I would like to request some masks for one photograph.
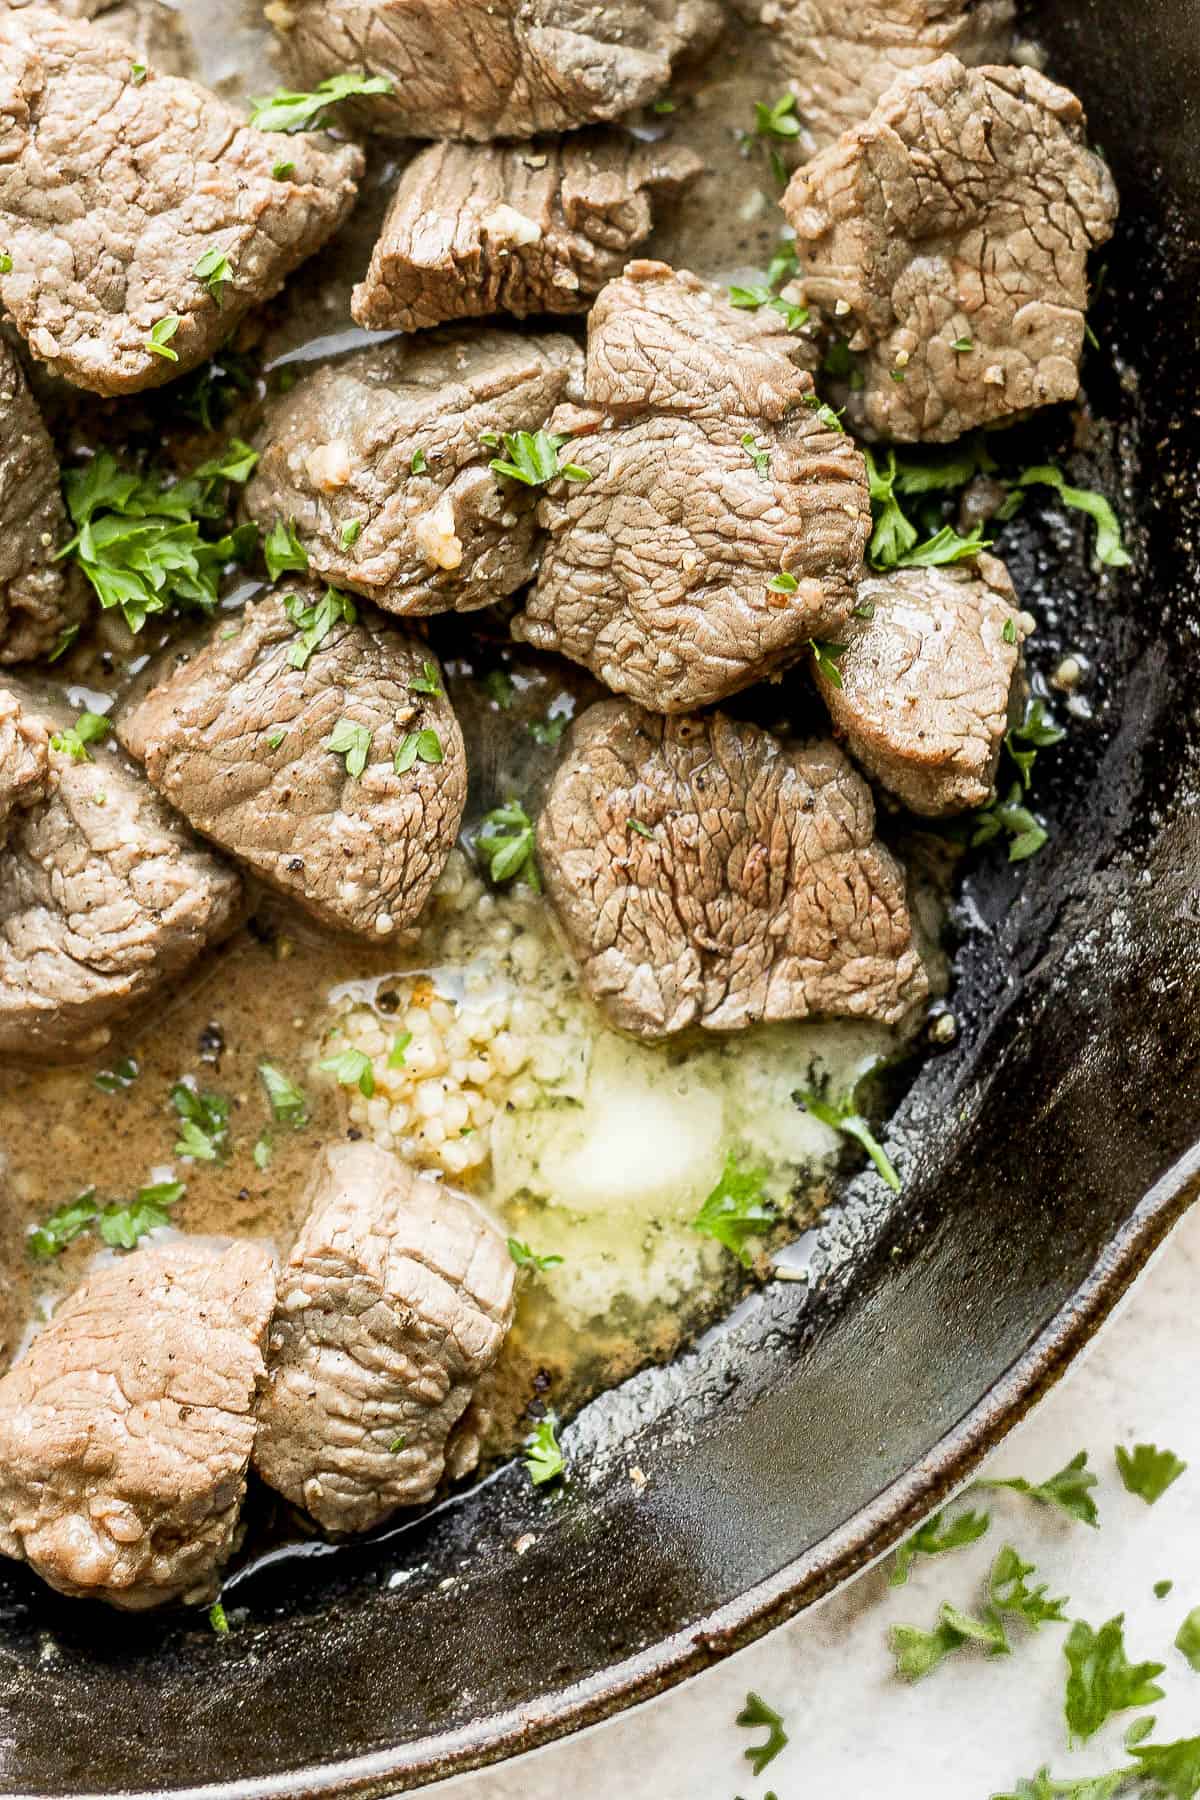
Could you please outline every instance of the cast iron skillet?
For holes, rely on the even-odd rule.
[[[1056,844],[1015,874],[997,859],[971,877],[960,913],[955,1006],[963,1028],[956,1050],[925,1065],[899,1113],[891,1147],[906,1176],[902,1198],[884,1203],[877,1180],[857,1180],[821,1226],[809,1285],[776,1285],[682,1362],[602,1397],[565,1435],[575,1477],[561,1499],[538,1499],[513,1467],[378,1544],[247,1568],[226,1597],[238,1627],[228,1640],[177,1622],[131,1622],[55,1601],[15,1567],[0,1575],[0,1790],[50,1795],[196,1789],[233,1794],[365,1793],[430,1780],[531,1746],[650,1695],[788,1617],[880,1552],[953,1487],[1084,1343],[1200,1184],[1200,538],[1197,293],[1200,282],[1200,0],[1154,0],[1118,14],[1107,0],[1044,0],[1035,21],[1055,73],[1082,93],[1125,203],[1086,375],[1090,399],[1112,435],[1074,464],[1082,479],[1109,481],[1132,530],[1136,568],[1098,579],[1078,519],[1051,512],[1019,538],[1015,570],[1042,621],[1042,666],[1052,666],[1055,635],[1096,662],[1095,722],[1076,722],[1045,796]]]

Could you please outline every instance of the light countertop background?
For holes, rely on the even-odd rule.
[[[1074,1369],[989,1459],[980,1473],[1044,1480],[1081,1448],[1098,1474],[1099,1531],[1008,1492],[987,1491],[971,1502],[993,1514],[989,1534],[965,1550],[916,1561],[907,1586],[888,1587],[889,1559],[763,1640],[661,1697],[600,1726],[506,1764],[423,1789],[434,1800],[761,1800],[772,1792],[780,1800],[989,1800],[1048,1763],[1056,1779],[1099,1773],[1128,1761],[1121,1739],[1136,1710],[1111,1719],[1084,1751],[1068,1751],[1062,1713],[1065,1628],[1049,1624],[1034,1636],[1014,1624],[1012,1656],[989,1659],[971,1649],[950,1658],[920,1685],[906,1686],[894,1677],[885,1634],[893,1622],[931,1629],[943,1598],[973,1610],[991,1559],[1003,1543],[1012,1543],[1056,1595],[1069,1595],[1068,1615],[1098,1625],[1123,1610],[1128,1656],[1167,1664],[1154,1739],[1160,1742],[1200,1733],[1200,1678],[1172,1644],[1181,1621],[1200,1599],[1200,1217],[1198,1206],[1182,1222]],[[1139,1440],[1171,1448],[1191,1466],[1154,1507],[1125,1491],[1115,1468],[1113,1446]],[[783,1714],[791,1742],[756,1780],[742,1751],[765,1735],[734,1726],[749,1689]],[[1176,1584],[1164,1600],[1154,1598],[1153,1584],[1168,1578]]]

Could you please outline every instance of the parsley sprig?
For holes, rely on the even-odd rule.
[[[95,1230],[106,1245],[112,1249],[132,1250],[145,1234],[170,1222],[169,1209],[181,1199],[186,1191],[184,1182],[170,1181],[145,1186],[138,1190],[132,1202],[115,1201],[105,1206],[100,1205],[94,1186],[85,1190],[59,1208],[27,1236],[27,1252],[36,1261],[51,1261],[84,1233]]]
[[[311,92],[280,90],[271,96],[252,100],[251,125],[260,131],[289,133],[320,129],[326,122],[330,109],[345,99],[390,94],[394,83],[387,77],[345,72],[326,78]]]
[[[526,1448],[523,1460],[532,1483],[539,1487],[559,1478],[566,1480],[566,1462],[556,1436],[557,1420],[552,1412],[543,1418],[525,1440]]]
[[[222,1161],[229,1147],[229,1125],[230,1101],[226,1096],[201,1091],[181,1080],[172,1087],[170,1096],[172,1104],[181,1121],[178,1139],[174,1146],[175,1154],[206,1162]]]
[[[68,472],[63,483],[75,534],[57,555],[74,557],[106,610],[119,606],[131,631],[139,632],[148,617],[176,608],[210,614],[216,609],[220,579],[230,563],[247,559],[258,537],[258,527],[248,524],[210,536],[211,527],[224,518],[229,484],[243,484],[258,459],[251,447],[234,438],[224,456],[202,464],[192,475],[172,482],[155,473],[143,474],[121,466],[109,452],[101,452],[84,468]]]
[[[92,743],[102,742],[111,734],[112,724],[106,716],[85,710],[79,716],[74,726],[53,734],[50,739],[51,750],[67,755],[75,762],[94,760],[87,746]]]
[[[534,433],[519,431],[502,435],[506,458],[493,458],[488,465],[493,473],[529,486],[544,485],[558,477],[577,483],[586,483],[592,479],[590,472],[576,463],[560,461],[560,454],[568,439],[540,429]]]
[[[743,1729],[766,1728],[767,1736],[761,1743],[744,1749],[743,1756],[750,1762],[754,1777],[760,1777],[768,1766],[786,1746],[789,1740],[783,1725],[782,1716],[756,1693],[749,1690],[744,1706],[736,1718],[736,1724]]]
[[[741,1168],[736,1153],[730,1152],[720,1178],[691,1223],[692,1230],[715,1239],[734,1255],[747,1268],[753,1266],[747,1240],[762,1236],[777,1220],[776,1210],[763,1194],[767,1171]]]
[[[1154,1504],[1186,1470],[1187,1464],[1179,1459],[1170,1449],[1159,1449],[1152,1444],[1139,1443],[1131,1451],[1122,1446],[1115,1448],[1115,1459],[1124,1487],[1131,1493],[1140,1497],[1148,1504]]]
[[[902,1184],[898,1173],[858,1107],[857,1094],[861,1081],[851,1091],[832,1100],[826,1091],[798,1090],[792,1094],[793,1102],[824,1124],[858,1142],[866,1152],[881,1177],[893,1191],[900,1192]]]
[[[352,624],[358,619],[356,606],[349,596],[330,586],[318,602],[306,603],[300,595],[292,594],[285,596],[284,605],[287,616],[297,630],[297,641],[288,649],[287,660],[291,667],[303,670],[335,625],[341,622]]]
[[[1017,1492],[1041,1504],[1052,1506],[1080,1522],[1096,1527],[1099,1523],[1098,1512],[1091,1492],[1098,1484],[1098,1476],[1089,1469],[1086,1451],[1080,1451],[1061,1469],[1041,1483],[1032,1483],[1024,1477],[980,1479],[976,1485],[982,1488]]]
[[[912,1564],[918,1555],[929,1556],[941,1555],[973,1543],[985,1535],[990,1525],[990,1514],[967,1509],[946,1522],[943,1510],[936,1512],[897,1548],[889,1581],[892,1586],[904,1585],[908,1579]]]
[[[517,879],[535,891],[541,891],[541,880],[535,857],[535,828],[533,822],[520,804],[513,798],[504,805],[494,809],[486,815],[476,841],[477,851],[486,864],[492,881],[501,884]]]
[[[539,1254],[532,1250],[528,1244],[513,1237],[508,1237],[506,1241],[511,1260],[519,1267],[528,1267],[540,1273],[563,1263],[565,1258],[557,1254]]]

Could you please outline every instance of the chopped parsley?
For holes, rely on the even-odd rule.
[[[983,1604],[976,1615],[943,1601],[934,1630],[929,1633],[908,1625],[897,1625],[888,1633],[898,1675],[910,1682],[921,1679],[939,1666],[946,1656],[975,1642],[990,1655],[1009,1655],[1011,1648],[1005,1618],[1017,1618],[1034,1630],[1047,1623],[1066,1623],[1063,1598],[1048,1599],[1044,1582],[1032,1588],[1025,1579],[1036,1572],[1033,1565],[1024,1561],[1013,1547],[1007,1544],[998,1552],[989,1572]]]
[[[486,862],[491,880],[499,885],[516,878],[538,892],[541,888],[541,880],[535,858],[535,829],[532,821],[516,799],[510,799],[506,804],[493,810],[486,815],[476,841],[477,851]]]
[[[107,717],[85,710],[79,716],[74,726],[53,734],[50,740],[51,749],[67,755],[75,762],[94,760],[87,745],[104,741],[112,731],[111,723]]]
[[[216,608],[220,578],[230,562],[246,560],[259,536],[256,525],[242,526],[212,539],[201,528],[222,519],[226,509],[228,483],[244,481],[254,464],[255,452],[235,438],[225,455],[201,465],[191,476],[169,483],[155,474],[141,474],[121,467],[109,452],[101,452],[86,467],[67,472],[63,486],[76,533],[57,555],[75,557],[105,609],[119,607],[131,632],[140,631],[147,617],[175,607],[211,615]]]
[[[506,458],[493,458],[488,465],[493,473],[532,486],[544,485],[557,477],[583,484],[591,480],[591,473],[573,462],[560,462],[560,453],[568,439],[540,429],[535,433],[524,431],[502,434]]]
[[[413,1033],[406,1031],[395,1036],[387,1060],[387,1066],[391,1069],[400,1069],[406,1066],[407,1051],[412,1042]]]
[[[551,712],[544,719],[531,722],[528,727],[529,732],[536,743],[543,747],[557,745],[570,722],[571,715],[568,711]]]
[[[884,571],[897,568],[942,566],[973,558],[991,545],[978,525],[964,537],[947,524],[922,542],[919,532],[901,506],[896,492],[923,493],[953,485],[960,476],[966,481],[976,472],[976,462],[928,465],[919,463],[907,468],[899,463],[895,450],[889,450],[881,463],[867,446],[861,449],[867,465],[874,529],[868,546],[867,559],[874,569]]]
[[[566,1479],[565,1460],[557,1440],[555,1416],[551,1413],[538,1423],[526,1439],[526,1451],[523,1459],[531,1480],[535,1486],[540,1486],[559,1478]]]
[[[1174,1645],[1184,1656],[1193,1670],[1200,1674],[1200,1606],[1191,1610],[1183,1621],[1174,1640]]]
[[[631,817],[626,819],[626,830],[637,834],[648,839],[654,839],[654,832],[652,828],[636,818]]]
[[[443,692],[439,679],[439,672],[436,664],[429,660],[423,662],[422,674],[409,684],[409,691],[437,698],[442,697]]]
[[[389,1454],[393,1455],[397,1454],[405,1448],[407,1444],[407,1435],[402,1433],[393,1437],[389,1444]]]
[[[230,1628],[225,1610],[220,1601],[215,1601],[209,1609],[208,1618],[210,1626],[215,1634],[222,1637],[229,1634]]]
[[[1019,770],[1022,786],[1027,793],[1032,783],[1032,769],[1039,749],[1051,746],[1061,741],[1066,734],[1047,713],[1043,700],[1035,698],[1029,702],[1023,723],[1008,730],[1004,741],[1007,752]]]
[[[755,103],[755,132],[759,137],[792,140],[799,137],[801,129],[799,120],[796,115],[796,98],[790,91],[772,104],[759,101]]]
[[[139,62],[133,62],[130,66],[130,78],[133,85],[140,86],[146,79],[148,72],[147,65]]]
[[[341,528],[340,541],[344,548],[351,548],[359,540],[363,527],[363,521],[357,519],[349,521]]]
[[[845,653],[848,646],[840,643],[810,639],[810,645],[818,670],[831,685],[840,690],[843,686],[843,678],[837,662],[838,658]]]
[[[1002,640],[1009,645],[1015,645],[1017,641],[1017,632],[1016,621],[1011,616],[1005,621],[1002,631]]]
[[[202,1093],[181,1080],[172,1087],[170,1097],[176,1112],[182,1122],[174,1149],[176,1155],[190,1157],[197,1161],[214,1162],[221,1160],[228,1149],[230,1103],[227,1097],[211,1093]]]
[[[440,764],[444,759],[443,747],[438,733],[430,727],[419,731],[410,732],[405,735],[394,754],[394,771],[400,775],[411,769],[418,760],[427,764]]]
[[[814,394],[805,397],[804,403],[816,416],[819,421],[829,430],[845,435],[845,428],[842,423],[840,414]]]
[[[1063,1608],[1067,1603],[1065,1597],[1047,1599],[1047,1584],[1041,1583],[1034,1587],[1028,1585],[1025,1578],[1036,1572],[1033,1564],[1025,1562],[1011,1545],[1004,1545],[994,1560],[988,1579],[988,1601],[999,1613],[1016,1617],[1035,1630],[1044,1623],[1067,1623]]]
[[[294,161],[287,159],[280,159],[273,164],[271,173],[273,179],[282,181],[290,179],[294,173],[295,166]]]
[[[1138,1773],[1141,1778],[1153,1781],[1162,1796],[1171,1796],[1173,1800],[1194,1800],[1200,1793],[1200,1735],[1163,1745],[1136,1745],[1130,1752],[1137,1760]]]
[[[306,604],[300,596],[291,593],[284,600],[285,612],[298,631],[298,641],[289,648],[287,660],[291,667],[303,670],[336,624],[343,621],[352,625],[357,619],[356,606],[349,596],[330,586],[318,602]]]
[[[788,331],[799,331],[808,321],[810,316],[809,309],[774,292],[771,287],[764,284],[754,284],[749,286],[733,285],[728,290],[730,302],[736,309],[755,310],[766,307],[780,314]]]
[[[867,1120],[858,1109],[856,1089],[831,1102],[827,1095],[799,1089],[792,1094],[793,1102],[822,1123],[859,1143],[866,1152],[881,1178],[895,1193],[901,1190],[901,1180],[894,1166],[875,1136]]]
[[[1155,1583],[1152,1590],[1156,1598],[1160,1599],[1164,1598],[1172,1591],[1174,1584],[1173,1580],[1160,1580]]]
[[[750,1239],[761,1237],[777,1220],[776,1210],[764,1196],[765,1171],[740,1168],[735,1154],[730,1152],[720,1179],[690,1224],[692,1230],[715,1239],[734,1255],[744,1267],[751,1268],[752,1258],[746,1242]]]
[[[976,822],[970,841],[972,847],[981,847],[1007,833],[1009,841],[1008,858],[1011,863],[1028,860],[1048,842],[1049,833],[1034,814],[1023,804],[1022,785],[1019,780],[1012,787],[1006,799],[997,796],[992,802],[974,815]]]
[[[285,522],[278,518],[263,542],[263,552],[269,575],[273,582],[278,580],[281,574],[288,572],[307,573],[309,566],[309,559],[305,548],[298,538],[294,521]]]
[[[253,1147],[252,1156],[255,1166],[261,1171],[265,1171],[269,1166],[273,1156],[273,1147],[269,1133],[265,1131],[260,1134]]]
[[[360,1050],[349,1047],[318,1063],[319,1070],[332,1074],[340,1085],[347,1087],[357,1087],[364,1098],[371,1099],[376,1091],[373,1067],[370,1057]]]
[[[11,272],[13,265],[11,254],[6,251],[0,251],[0,275],[7,274]]]
[[[175,315],[167,315],[157,321],[152,327],[148,338],[144,341],[145,347],[160,358],[173,362],[179,362],[178,352],[171,345],[171,340],[175,337],[182,322],[181,316]]]
[[[1075,1620],[1063,1647],[1069,1670],[1063,1707],[1071,1740],[1082,1743],[1092,1736],[1113,1713],[1135,1707],[1144,1707],[1163,1697],[1164,1690],[1153,1679],[1163,1672],[1165,1665],[1152,1662],[1130,1663],[1125,1650],[1122,1613],[1117,1615],[1095,1631],[1083,1620]]]
[[[93,1085],[100,1091],[107,1094],[127,1091],[139,1075],[138,1064],[132,1059],[127,1057],[118,1060],[111,1069],[97,1072],[93,1079]]]
[[[266,735],[266,743],[271,750],[276,750],[287,736],[287,728],[283,726],[275,726]]]
[[[990,1515],[967,1509],[944,1523],[944,1511],[939,1511],[926,1520],[896,1551],[889,1585],[898,1586],[907,1582],[912,1563],[918,1555],[933,1556],[947,1553],[976,1541],[986,1533],[990,1525]]]
[[[1160,1450],[1152,1444],[1137,1444],[1131,1452],[1120,1446],[1115,1449],[1115,1459],[1125,1489],[1153,1505],[1185,1471],[1188,1466],[1169,1449]]]
[[[411,472],[415,475],[426,473],[428,469],[428,461],[426,451],[419,445],[412,454],[410,466]]]
[[[483,678],[482,685],[489,698],[502,711],[510,710],[515,696],[515,686],[510,675],[505,670],[497,668],[489,671]]]
[[[52,1213],[42,1225],[29,1232],[26,1243],[28,1254],[37,1261],[49,1261],[61,1254],[75,1239],[92,1226],[99,1210],[95,1187],[86,1189]]]
[[[329,738],[325,740],[323,747],[332,754],[344,757],[346,774],[352,779],[361,778],[367,766],[374,732],[368,727],[344,715],[337,721]],[[399,752],[397,752],[397,766],[399,766]]]
[[[736,1718],[736,1724],[743,1729],[766,1728],[768,1735],[760,1744],[746,1748],[742,1754],[750,1762],[754,1776],[759,1778],[768,1766],[786,1746],[789,1740],[780,1714],[753,1691],[748,1691],[744,1706]]]
[[[321,128],[331,107],[349,98],[390,94],[394,84],[386,77],[346,72],[329,77],[310,92],[280,90],[270,97],[252,100],[251,126],[266,132],[294,132]]]
[[[282,1070],[265,1058],[258,1063],[258,1072],[266,1093],[273,1119],[278,1123],[299,1130],[308,1122],[307,1102],[303,1093]]]
[[[771,592],[788,595],[795,594],[798,590],[798,579],[788,571],[781,571],[766,582],[767,589]]]
[[[970,337],[960,337],[951,344],[951,349],[958,354],[964,354],[969,352],[974,348],[973,341]]]
[[[212,246],[201,255],[193,269],[193,276],[202,282],[219,307],[223,303],[223,287],[233,279],[233,270],[227,254],[217,246]]]
[[[133,1250],[142,1236],[155,1229],[169,1224],[169,1210],[186,1192],[183,1182],[174,1181],[154,1184],[140,1189],[132,1202],[125,1204],[116,1203],[106,1208],[99,1216],[98,1227],[101,1238],[111,1249]]]
[[[553,1254],[541,1255],[533,1251],[529,1245],[513,1237],[507,1237],[507,1247],[513,1262],[519,1267],[529,1267],[540,1272],[563,1263],[564,1259],[561,1255]]]
[[[1051,488],[1066,506],[1089,515],[1097,525],[1095,552],[1097,560],[1102,566],[1117,567],[1129,565],[1131,559],[1123,544],[1120,524],[1110,502],[1098,492],[1069,485],[1061,471],[1050,465],[1027,468],[1009,482],[1009,499],[999,515],[1002,519],[1011,517],[1022,504],[1027,488],[1039,485]]]
[[[1032,1483],[1025,1478],[980,1478],[975,1485],[985,1488],[999,1490],[1007,1489],[1024,1495],[1041,1504],[1051,1505],[1079,1521],[1096,1528],[1099,1523],[1098,1513],[1090,1491],[1099,1483],[1096,1474],[1087,1468],[1087,1451],[1080,1451],[1060,1470],[1042,1483]]]
[[[740,442],[752,462],[759,477],[764,480],[770,480],[771,453],[769,449],[761,448],[754,433],[748,432],[742,435]]]
[[[145,1233],[169,1223],[169,1210],[186,1192],[183,1182],[172,1181],[142,1187],[131,1202],[114,1202],[102,1208],[97,1200],[95,1187],[89,1188],[58,1209],[39,1227],[30,1233],[27,1242],[28,1253],[36,1260],[47,1261],[58,1256],[83,1233],[95,1229],[109,1248],[132,1251]]]

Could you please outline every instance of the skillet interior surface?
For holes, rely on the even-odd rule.
[[[15,1567],[0,1574],[0,1792],[55,1794],[225,1787],[244,1792],[369,1791],[421,1782],[524,1748],[645,1697],[788,1616],[876,1555],[953,1486],[1085,1340],[1200,1183],[1200,637],[1197,296],[1200,275],[1200,4],[1155,0],[1118,27],[1105,0],[1047,0],[1034,21],[1054,74],[1079,90],[1121,186],[1124,214],[1093,320],[1101,343],[1085,367],[1088,396],[1101,428],[1070,469],[1117,499],[1136,564],[1098,576],[1080,518],[1048,510],[1017,533],[1013,573],[1042,625],[1035,659],[1044,672],[1063,648],[1082,649],[1095,667],[1091,720],[1076,720],[1044,791],[1054,845],[1017,871],[990,859],[969,876],[957,914],[956,1047],[923,1066],[895,1119],[889,1146],[906,1179],[896,1201],[869,1178],[852,1184],[805,1245],[811,1279],[771,1286],[673,1367],[650,1371],[592,1404],[564,1436],[575,1477],[559,1499],[538,1498],[514,1466],[379,1541],[345,1550],[282,1551],[240,1571],[225,1596],[238,1628],[224,1641],[193,1621],[134,1622],[53,1600]]]

